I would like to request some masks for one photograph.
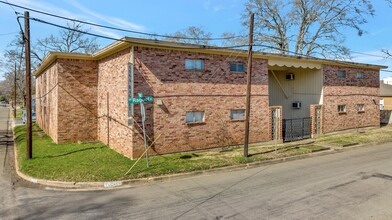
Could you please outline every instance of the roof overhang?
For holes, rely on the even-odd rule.
[[[87,54],[55,52],[49,52],[40,65],[34,73],[35,76],[39,76],[43,72],[54,62],[58,59],[70,59],[93,60],[99,60],[130,47],[133,46],[180,51],[195,52],[207,54],[211,54],[224,55],[236,57],[247,57],[248,52],[245,50],[237,50],[218,47],[189,44],[148,39],[125,37],[113,43],[91,55]],[[357,63],[352,62],[340,61],[306,57],[277,54],[261,52],[254,52],[252,58],[267,59],[270,67],[285,67],[302,68],[321,69],[323,65],[331,65],[344,66],[356,68],[361,68],[377,70],[389,68],[386,66]]]

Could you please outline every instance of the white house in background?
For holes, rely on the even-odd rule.
[[[384,84],[392,85],[392,77],[389,77],[385,78],[382,80]]]

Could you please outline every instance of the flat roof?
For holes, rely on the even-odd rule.
[[[193,52],[209,54],[226,55],[233,55],[234,52],[237,57],[247,57],[248,53],[247,50],[232,49],[232,47],[220,47],[199,45],[165,41],[150,39],[127,37],[125,37],[111,44],[92,54],[91,54],[56,52],[49,52],[38,67],[34,73],[35,76],[39,76],[42,73],[57,59],[70,59],[93,60],[100,60],[113,54],[130,47],[133,46],[181,51]],[[324,64],[360,68],[379,70],[389,68],[386,66],[343,61],[333,60],[302,56],[298,56],[261,52],[253,51],[253,58],[260,59],[276,60],[288,62],[292,61],[298,63],[298,61],[309,64],[311,66]]]

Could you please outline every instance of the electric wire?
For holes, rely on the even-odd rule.
[[[244,37],[243,35],[236,36],[216,38],[202,38],[182,37],[174,36],[157,34],[135,31],[119,28],[88,22],[83,21],[53,14],[46,12],[30,8],[15,4],[9,3],[8,0],[4,0],[7,2],[0,0],[0,3],[6,4],[10,6],[15,12],[17,14],[21,14],[17,12],[16,12],[14,8],[15,7],[17,7],[23,9],[50,16],[62,19],[86,24],[98,27],[121,31],[130,33],[146,35],[156,37],[161,37],[177,39],[181,39],[196,40],[194,39],[203,40],[223,40],[234,39]],[[389,57],[379,56],[381,55],[368,54],[360,52],[351,51],[349,52],[353,53],[369,56],[377,57],[387,59],[389,59]],[[229,47],[224,47],[227,48],[233,48],[244,47],[248,45],[243,44],[245,45],[241,45]],[[122,40],[104,36],[99,36],[110,40]],[[272,49],[279,50],[283,50],[280,48],[274,48]],[[261,47],[265,47],[267,48],[269,46],[264,45]],[[296,53],[291,51],[287,51],[286,52],[292,53]],[[275,36],[268,36],[266,37],[272,38]],[[22,30],[19,20],[18,21],[18,22]],[[303,56],[305,55],[301,54],[299,55]],[[254,45],[257,46],[261,46],[259,45]],[[62,27],[60,28],[64,28],[66,27]],[[94,36],[96,35],[92,35],[90,36]],[[51,24],[54,25],[56,24]]]
[[[117,41],[130,43],[134,43],[134,42],[125,38],[116,38],[102,35],[88,32],[89,31],[78,30],[80,29],[75,29],[57,24],[39,19],[37,18],[30,17],[29,19],[34,21],[52,26],[77,32],[92,36],[94,37],[101,38],[109,40]],[[241,45],[237,45],[224,47],[212,46],[202,45],[192,44],[176,43],[178,44],[182,44],[185,46],[174,46],[158,45],[163,48],[180,49],[223,49],[238,48],[247,46],[247,44]],[[139,43],[138,41],[138,44],[148,46],[152,46],[152,44],[144,43]],[[18,16],[18,19],[23,18],[25,17],[23,16]]]
[[[21,33],[18,31],[13,31],[15,32],[4,33],[0,33],[0,36],[11,35],[12,34]]]
[[[218,37],[220,38],[200,38],[186,37],[174,36],[158,34],[149,33],[131,30],[120,28],[112,27],[110,26],[93,23],[91,22],[83,21],[76,19],[69,18],[62,16],[30,8],[10,3],[6,0],[7,2],[2,1],[0,0],[0,3],[6,4],[12,6],[10,7],[15,7],[31,11],[49,16],[80,23],[103,28],[108,29],[136,34],[145,35],[153,37],[160,37],[176,39],[193,40],[207,40],[211,41],[220,40],[225,40],[239,38],[244,36]]]
[[[130,40],[123,38],[122,39],[111,37],[105,36],[84,31],[64,26],[49,22],[41,20],[36,18],[30,17],[31,20],[41,23],[49,25],[60,28],[78,32],[88,35],[96,37],[110,40],[131,43],[135,43]],[[188,46],[191,44],[184,44],[185,46],[177,46],[158,45],[161,47],[169,49],[208,49],[212,50],[217,49],[230,49],[243,48],[249,46],[248,44],[237,45],[221,47],[215,46],[210,46],[193,44],[193,46]],[[252,46],[256,47],[260,47],[285,52],[289,54],[294,54],[293,55],[298,57],[319,60],[323,60],[338,64],[345,64],[350,63],[350,61],[346,61],[332,60],[316,57],[315,56],[305,55],[291,51],[267,45],[259,44],[253,44]],[[144,46],[154,46],[153,44],[143,43],[137,43]],[[18,19],[22,18],[24,16],[18,16]],[[278,54],[272,53],[270,53],[276,55]],[[387,59],[392,59],[390,58],[384,58]]]

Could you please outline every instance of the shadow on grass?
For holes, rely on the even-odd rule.
[[[53,158],[65,156],[70,155],[76,153],[78,153],[90,150],[102,149],[106,147],[104,146],[100,146],[102,147],[91,147],[83,149],[73,151],[61,154],[55,155],[46,156],[42,157],[37,157],[37,159],[40,158]]]
[[[190,159],[194,157],[199,157],[199,155],[194,153],[190,154],[188,154],[178,157],[181,159]]]

